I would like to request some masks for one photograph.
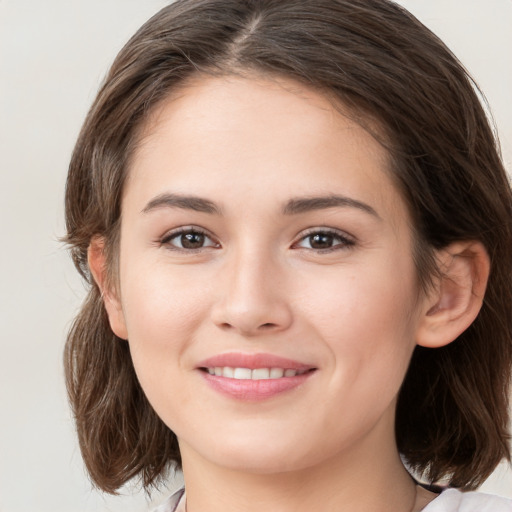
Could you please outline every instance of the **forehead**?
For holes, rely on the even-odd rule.
[[[179,87],[175,89],[162,101],[154,107],[139,130],[138,143],[138,153],[144,152],[144,148],[162,136],[170,135],[169,126],[173,122],[180,131],[190,128],[198,134],[200,130],[241,130],[241,134],[262,136],[264,132],[271,134],[269,128],[285,125],[287,134],[307,136],[314,142],[316,136],[335,135],[336,132],[354,129],[361,132],[361,125],[369,133],[376,134],[383,140],[387,138],[384,134],[384,128],[368,113],[355,112],[335,98],[294,80],[276,75],[224,75],[219,77],[199,74],[187,80]],[[386,158],[388,152],[381,146],[380,153]]]
[[[155,195],[167,188],[186,193],[190,187],[199,195],[222,192],[226,200],[250,196],[257,182],[267,187],[268,195],[288,194],[292,185],[294,195],[331,193],[333,188],[341,187],[337,192],[359,196],[376,203],[386,202],[391,207],[402,201],[390,178],[390,158],[388,152],[372,135],[353,120],[349,113],[326,96],[289,79],[226,77],[201,77],[189,82],[156,107],[142,128],[139,141],[131,163],[126,191],[132,196],[135,190],[139,197]]]

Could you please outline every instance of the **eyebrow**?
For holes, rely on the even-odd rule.
[[[363,202],[345,196],[337,195],[329,195],[327,196],[317,196],[291,199],[283,206],[282,213],[285,215],[295,215],[311,211],[320,210],[338,207],[344,207],[355,208],[372,215],[379,219],[380,217],[373,207]],[[163,193],[150,200],[141,213],[147,213],[162,208],[177,208],[195,211],[209,214],[222,215],[222,209],[215,203],[207,199],[191,195],[184,195],[168,193]]]
[[[380,219],[380,217],[374,208],[363,202],[345,196],[337,195],[330,195],[326,196],[318,196],[302,198],[294,198],[287,202],[283,209],[283,214],[288,215],[292,215],[299,214],[311,211],[339,207],[343,207],[356,208]]]
[[[222,213],[220,207],[210,200],[195,196],[183,195],[177,194],[165,193],[159,195],[148,202],[142,211],[142,213],[147,213],[157,209],[166,207],[173,208],[177,208],[191,210],[203,213],[221,215]]]

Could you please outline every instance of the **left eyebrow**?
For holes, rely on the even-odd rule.
[[[295,198],[288,201],[283,208],[283,215],[294,215],[316,210],[321,210],[330,208],[341,207],[355,208],[365,212],[379,219],[381,219],[376,210],[366,203],[345,196],[335,195],[330,195],[326,196],[319,196],[300,198]]]

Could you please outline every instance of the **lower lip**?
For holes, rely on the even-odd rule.
[[[275,396],[298,387],[311,377],[314,372],[312,371],[292,377],[284,377],[277,379],[266,379],[260,380],[227,378],[210,374],[202,371],[203,377],[206,381],[215,391],[232,398],[243,401],[259,401],[271,398]]]

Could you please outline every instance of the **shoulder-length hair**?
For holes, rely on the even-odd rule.
[[[435,271],[433,252],[457,240],[479,240],[485,245],[491,259],[491,273],[482,309],[476,320],[456,341],[440,349],[416,348],[399,396],[396,415],[396,444],[408,465],[430,481],[446,478],[451,485],[471,489],[481,483],[504,457],[510,459],[507,403],[512,364],[512,195],[492,129],[482,106],[478,88],[446,46],[406,10],[386,0],[179,0],[158,12],[134,35],[118,55],[86,118],[71,160],[66,191],[67,241],[77,268],[90,285],[88,295],[69,333],[65,354],[67,384],[83,457],[94,484],[111,493],[137,475],[147,488],[158,481],[170,467],[181,465],[176,437],[155,414],[136,379],[127,343],[112,334],[99,290],[90,277],[86,252],[93,236],[102,236],[106,241],[108,267],[115,281],[122,190],[139,129],[156,104],[198,74],[256,73],[290,78],[324,92],[369,129],[377,122],[385,136],[383,141],[393,158],[393,176],[411,213],[416,246],[415,257],[418,274],[425,287]]]

